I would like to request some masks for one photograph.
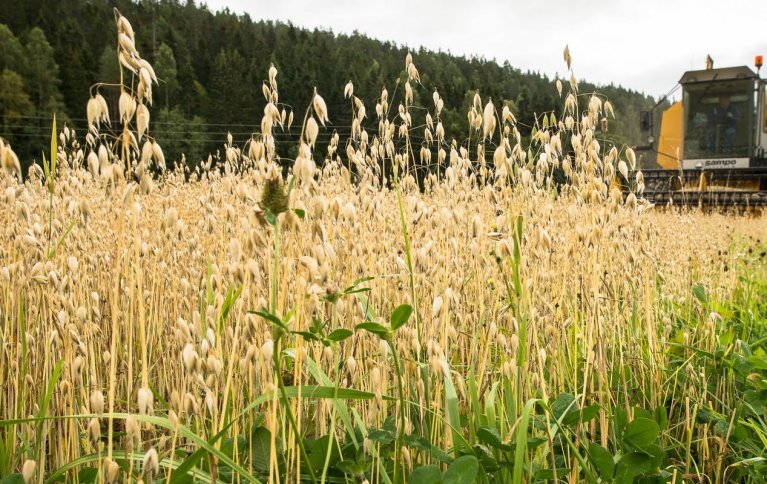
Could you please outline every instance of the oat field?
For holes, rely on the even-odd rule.
[[[117,15],[117,52],[125,75],[117,120],[111,118],[96,85],[87,109],[90,128],[86,136],[54,127],[48,159],[23,174],[11,146],[0,144],[4,173],[0,182],[0,454],[0,482],[446,482],[761,482],[767,472],[764,450],[767,445],[767,216],[759,213],[722,213],[651,205],[642,198],[642,177],[631,149],[604,144],[597,133],[613,114],[610,102],[597,93],[579,93],[576,77],[551,85],[563,102],[541,118],[525,145],[512,112],[478,96],[468,115],[474,129],[462,143],[445,139],[438,91],[429,107],[413,106],[413,89],[425,90],[412,56],[403,63],[403,83],[392,83],[366,115],[365,101],[355,98],[353,82],[343,87],[356,117],[347,140],[323,126],[331,117],[319,92],[307,93],[308,104],[295,110],[278,102],[278,70],[267,72],[263,91],[269,103],[251,140],[223,140],[221,155],[203,162],[191,173],[151,135],[150,111],[154,73],[135,49],[132,25]],[[275,151],[273,130],[292,130],[298,147],[295,161]],[[411,112],[427,109],[424,125],[414,126]],[[331,139],[327,153],[316,150],[317,137]],[[410,140],[417,131],[425,142]]]

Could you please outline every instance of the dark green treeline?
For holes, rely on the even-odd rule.
[[[86,103],[93,83],[118,81],[120,75],[115,54],[116,32],[112,7],[116,7],[133,23],[138,51],[153,65],[161,84],[155,87],[150,130],[162,145],[168,159],[176,160],[183,151],[191,164],[221,148],[228,130],[232,133],[236,144],[242,145],[259,128],[265,102],[261,87],[271,63],[278,68],[280,102],[296,107],[294,133],[277,133],[278,151],[289,158],[299,124],[315,85],[327,102],[333,127],[319,137],[328,138],[333,128],[344,138],[350,132],[351,106],[343,96],[344,85],[352,79],[355,94],[366,103],[368,117],[364,127],[376,131],[375,102],[386,85],[395,114],[403,90],[395,91],[395,80],[403,74],[407,46],[373,40],[361,34],[339,35],[327,31],[302,29],[293,25],[260,20],[226,11],[213,12],[193,1],[63,0],[0,0],[0,135],[10,140],[25,165],[38,159],[49,138],[52,112],[84,135]],[[415,104],[433,109],[431,94],[436,87],[446,103],[442,115],[447,139],[465,140],[468,133],[466,112],[477,89],[485,102],[491,97],[496,106],[509,105],[527,135],[536,114],[562,108],[553,79],[491,60],[453,56],[448,53],[411,48],[423,84],[415,88]],[[606,137],[619,145],[639,143],[638,112],[652,105],[654,100],[639,93],[611,85],[598,87],[615,106],[617,120],[611,120]],[[101,91],[108,100],[116,100],[116,92],[106,88]],[[588,93],[596,88],[582,81],[579,91]]]

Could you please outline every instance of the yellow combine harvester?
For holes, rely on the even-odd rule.
[[[644,132],[650,132],[648,148],[657,152],[655,164],[640,163],[644,176],[646,198],[657,203],[752,206],[767,205],[767,82],[758,75],[763,59],[757,55],[755,64],[757,72],[745,66],[714,69],[712,59],[707,59],[707,69],[685,72],[679,82],[682,89],[682,100],[673,104],[663,112],[656,149],[652,123],[652,112],[643,112],[639,122]]]

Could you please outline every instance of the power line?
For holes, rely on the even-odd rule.
[[[206,121],[202,123],[196,123],[204,126],[233,127],[239,127],[260,129],[260,121],[257,123],[248,124],[236,123],[211,123]],[[0,118],[28,119],[33,120],[51,121],[52,117],[43,116],[13,115],[15,116],[0,114]],[[171,121],[154,120],[150,122],[155,125],[177,125],[178,123]],[[327,128],[349,128],[349,125],[336,125],[326,121],[325,126]],[[68,120],[73,121],[87,123],[87,118],[77,118],[69,117]],[[292,127],[299,129],[301,124],[294,122]],[[193,120],[184,118],[186,121],[193,122]],[[116,124],[121,125],[118,121]]]

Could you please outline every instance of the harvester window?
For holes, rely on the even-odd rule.
[[[763,112],[763,130],[766,134],[767,132],[767,85],[765,85],[763,95],[762,97],[764,101]]]
[[[684,125],[684,155],[686,159],[729,157],[749,157],[750,132],[753,121],[753,84],[749,81],[730,81],[705,83],[685,86],[684,99],[685,120]]]

